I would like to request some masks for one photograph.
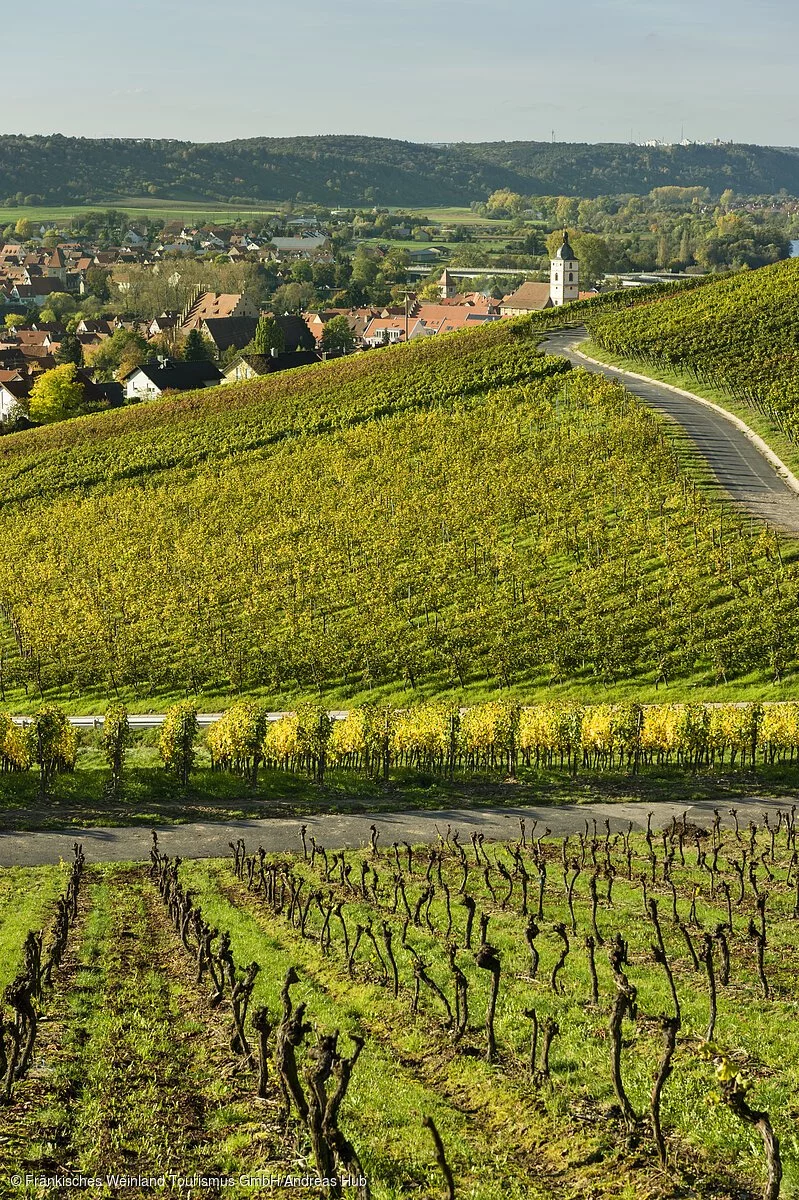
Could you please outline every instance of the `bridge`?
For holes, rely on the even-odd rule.
[[[524,276],[536,273],[529,269],[517,268],[498,268],[490,267],[468,268],[451,268],[443,264],[414,264],[404,268],[407,274],[427,275],[440,268],[442,274],[445,269],[452,278],[466,278],[470,277],[506,275],[511,276]]]

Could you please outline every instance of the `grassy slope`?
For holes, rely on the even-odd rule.
[[[133,707],[151,708],[187,691],[202,691],[201,704],[211,709],[239,691],[261,695],[279,707],[319,687],[331,702],[444,693],[477,700],[505,685],[523,700],[554,693],[592,698],[777,698],[793,693],[793,676],[774,686],[762,641],[744,632],[754,602],[730,588],[732,570],[767,601],[776,622],[795,585],[790,549],[778,583],[769,546],[728,528],[723,553],[716,555],[717,515],[681,476],[657,419],[608,385],[573,374],[568,381],[546,377],[550,364],[536,357],[522,321],[291,373],[292,377],[151,404],[8,437],[0,444],[0,495],[8,556],[0,590],[32,653],[17,664],[11,626],[4,626],[4,682],[8,707],[30,709],[39,681],[74,710],[100,709],[116,681]],[[736,662],[718,660],[713,641],[731,628],[749,643]],[[658,686],[658,646],[671,638],[666,687]],[[686,637],[694,637],[694,651],[682,662]]]
[[[599,314],[587,322],[594,341],[612,354],[686,374],[699,383],[729,394],[734,402],[765,409],[770,421],[799,442],[799,418],[796,400],[799,374],[797,301],[799,297],[799,261],[792,259],[756,270],[742,271],[708,282],[698,289],[672,297],[659,298],[623,312]]]

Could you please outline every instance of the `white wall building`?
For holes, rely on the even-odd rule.
[[[202,360],[196,361],[177,361],[165,358],[132,369],[123,381],[125,400],[131,402],[157,398],[166,391],[197,390],[203,388],[216,386],[222,382],[223,375],[214,364]]]
[[[4,383],[0,383],[0,425],[4,425],[14,420],[20,411],[19,398],[17,394],[9,387]]]
[[[579,266],[572,247],[569,242],[568,231],[564,229],[563,234],[563,242],[551,262],[550,287],[550,298],[554,306],[561,306],[566,303],[577,300],[579,296]]]

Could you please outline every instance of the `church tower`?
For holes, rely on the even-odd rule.
[[[454,297],[457,293],[457,284],[446,268],[445,268],[438,282],[439,289],[442,299],[448,299]]]
[[[561,306],[566,303],[577,300],[579,296],[579,266],[572,247],[569,241],[568,230],[564,229],[563,234],[563,242],[551,262],[550,289],[550,298],[553,306]]]

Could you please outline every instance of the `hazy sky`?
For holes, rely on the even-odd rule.
[[[428,141],[540,139],[618,141],[687,137],[798,145],[799,77],[795,64],[799,9],[794,0],[578,0],[562,7],[534,0],[280,0],[78,0],[37,0],[34,23],[17,21],[5,45],[2,132],[183,138],[204,141],[244,137],[347,132]]]

